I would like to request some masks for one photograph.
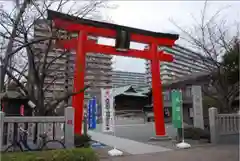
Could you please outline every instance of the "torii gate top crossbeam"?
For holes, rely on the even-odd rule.
[[[179,37],[177,34],[161,33],[150,31],[139,29],[108,23],[90,20],[77,17],[76,17],[62,13],[50,10],[48,10],[48,19],[50,20],[54,20],[55,24],[55,27],[58,28],[66,30],[72,32],[78,32],[82,30],[84,30],[90,34],[98,36],[109,37],[115,37],[116,35],[116,30],[120,29],[123,30],[128,31],[131,35],[131,41],[133,41],[145,43],[156,43],[159,45],[168,46],[172,46],[174,43]]]

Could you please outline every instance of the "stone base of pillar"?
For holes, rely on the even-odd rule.
[[[161,141],[172,140],[172,138],[170,136],[166,135],[164,136],[155,136],[150,138],[149,141]]]

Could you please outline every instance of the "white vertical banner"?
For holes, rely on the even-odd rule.
[[[113,89],[101,89],[101,97],[102,113],[102,131],[105,132],[114,132],[115,119],[114,114],[114,104]]]

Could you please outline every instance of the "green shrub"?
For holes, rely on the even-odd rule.
[[[206,130],[200,129],[202,128],[196,128],[190,127],[185,129],[184,130],[184,137],[186,138],[195,140],[206,139],[210,140],[210,135],[208,131]]]
[[[75,147],[89,147],[90,145],[91,137],[88,135],[75,135],[74,137],[74,141]]]
[[[54,150],[48,151],[28,152],[23,152],[9,153],[5,153],[1,156],[2,161],[97,161],[99,160],[97,156],[93,150],[89,148],[76,148],[74,149],[68,149]]]

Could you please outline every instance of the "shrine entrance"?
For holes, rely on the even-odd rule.
[[[165,136],[165,131],[164,116],[163,105],[162,90],[160,76],[160,61],[165,61],[169,62],[173,61],[173,56],[162,51],[158,51],[158,46],[165,46],[172,47],[179,36],[174,34],[159,33],[128,27],[84,19],[53,11],[48,10],[48,19],[53,21],[54,25],[54,28],[64,30],[68,32],[78,32],[78,38],[64,39],[57,42],[62,48],[67,49],[76,49],[76,54],[74,80],[74,90],[75,92],[79,91],[84,88],[84,81],[85,69],[85,59],[86,53],[90,52],[93,53],[99,53],[106,54],[139,58],[150,60],[151,62],[152,84],[154,113],[155,123],[155,130],[157,136]],[[81,93],[74,96],[72,100],[72,105],[75,109],[75,133],[81,134],[82,126],[82,121],[84,101],[84,93]],[[88,40],[88,35],[99,37],[113,38],[116,40],[115,46],[100,45],[95,42]],[[134,49],[130,49],[130,41],[148,44],[149,48],[143,51]]]

